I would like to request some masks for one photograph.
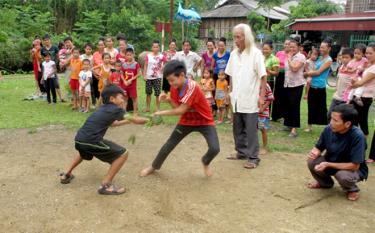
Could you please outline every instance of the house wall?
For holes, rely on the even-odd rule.
[[[202,21],[199,32],[199,38],[203,39],[212,38],[216,40],[217,40],[221,37],[229,37],[232,33],[233,27],[241,23],[247,23],[248,25],[248,21],[245,17],[243,18],[235,18],[213,19],[202,19]]]
[[[348,13],[362,12],[367,11],[371,11],[375,10],[375,0],[347,0],[347,3],[345,8],[345,12]]]

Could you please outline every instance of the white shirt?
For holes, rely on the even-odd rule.
[[[46,80],[47,80],[48,76],[54,72],[54,70],[55,62],[51,60],[48,62],[44,61],[42,64],[43,68],[43,79]]]
[[[184,62],[187,69],[187,75],[195,76],[194,70],[193,70],[197,63],[201,61],[202,58],[196,53],[191,51],[186,55],[185,54],[183,51],[180,51],[176,53],[176,55],[171,59],[174,60],[178,60]]]
[[[147,63],[147,67],[146,76],[148,80],[162,79],[162,73],[163,63],[166,62],[166,59],[164,55],[160,53],[157,55],[155,55],[151,53],[150,53],[146,55],[145,59]]]
[[[249,54],[245,50],[241,53],[236,49],[232,52],[225,71],[226,74],[232,77],[232,92],[230,93],[231,103],[233,108],[233,112],[246,113],[258,113],[259,109],[258,107],[258,103],[260,92],[261,77],[267,76],[265,65],[265,60],[263,55],[261,51],[256,47],[252,47]]]
[[[92,73],[89,69],[89,71],[85,71],[84,70],[80,71],[79,75],[79,79],[80,89],[82,89],[82,88],[86,82],[87,80],[92,78]],[[89,82],[85,87],[85,92],[91,92],[91,86]]]

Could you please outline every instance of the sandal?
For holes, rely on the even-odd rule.
[[[244,164],[244,168],[249,169],[255,169],[257,166],[257,164],[250,162],[248,162]]]
[[[315,181],[316,182],[311,182],[307,184],[307,187],[310,189],[321,189],[322,188],[320,184],[319,183]]]
[[[347,199],[351,201],[355,201],[359,199],[359,192],[347,192]]]
[[[58,176],[60,176],[60,183],[65,184],[67,184],[71,182],[71,180],[75,179],[74,178],[74,175],[72,174],[62,173]]]
[[[118,187],[113,184],[102,184],[98,190],[98,193],[102,195],[119,195],[125,193],[125,189],[123,188]]]

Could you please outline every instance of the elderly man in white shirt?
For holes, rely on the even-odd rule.
[[[265,61],[261,51],[256,47],[250,26],[243,23],[235,26],[233,31],[236,48],[232,52],[226,68],[225,73],[231,77],[230,88],[230,97],[234,115],[233,118],[233,130],[236,153],[228,157],[228,159],[248,159],[244,166],[248,169],[256,168],[259,164],[259,146],[257,125],[259,108],[264,105],[264,99],[267,80],[267,75],[265,65]]]
[[[185,63],[187,70],[187,76],[192,79],[194,79],[195,75],[195,73],[202,59],[197,53],[190,51],[191,47],[191,45],[190,41],[186,40],[183,43],[183,50],[176,53],[176,55],[171,59],[181,61]]]

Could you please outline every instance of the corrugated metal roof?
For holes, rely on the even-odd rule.
[[[258,8],[258,2],[254,0],[239,0],[235,1],[227,1],[222,4],[215,9],[210,11],[205,12],[201,14],[201,18],[240,18],[247,17],[252,10],[261,15],[268,18],[279,20],[287,19],[288,16],[280,13],[272,9],[269,11],[262,8]]]

